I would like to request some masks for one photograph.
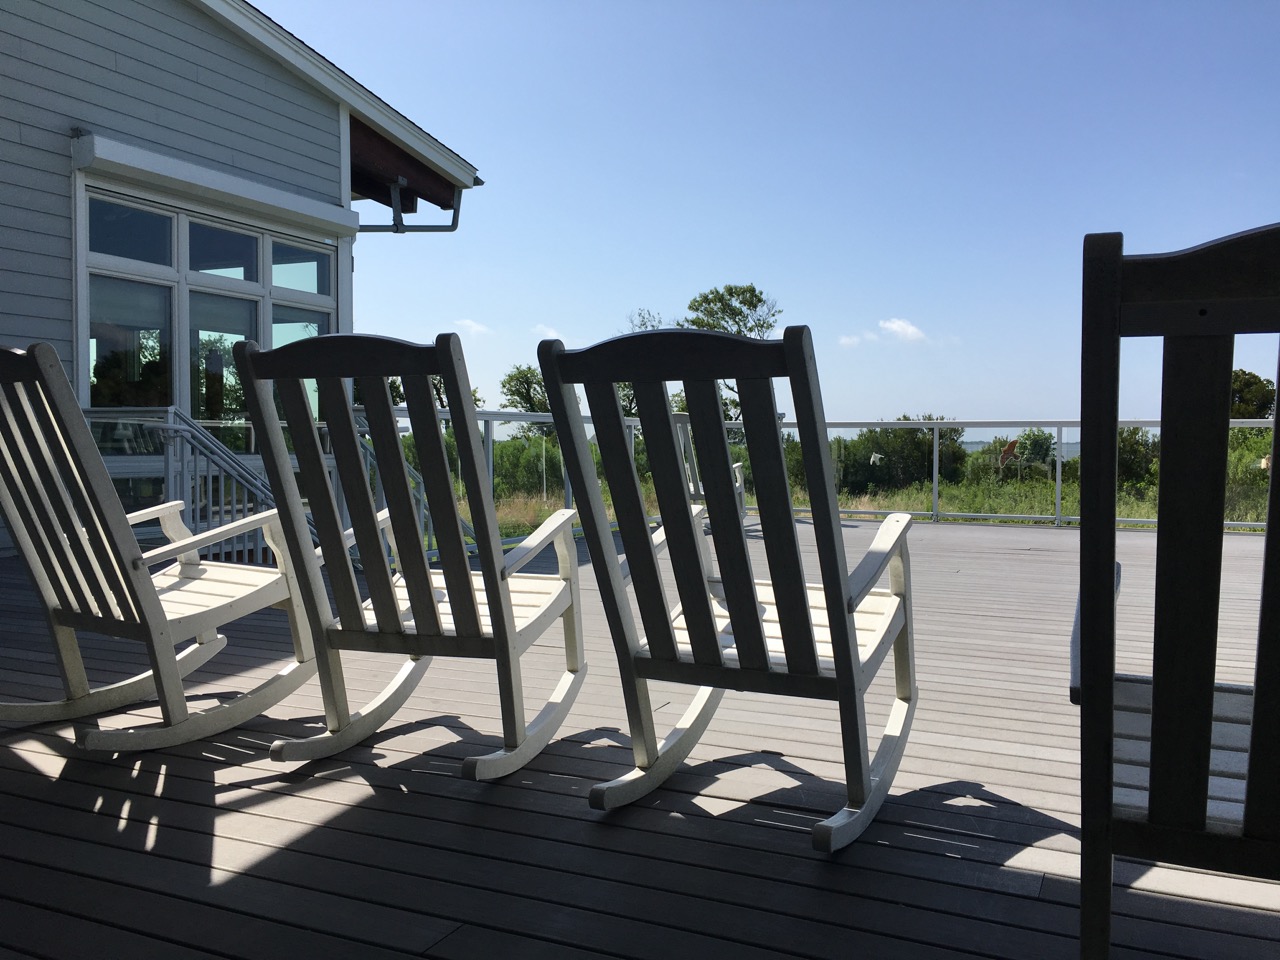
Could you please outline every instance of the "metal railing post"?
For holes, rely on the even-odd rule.
[[[1055,506],[1055,526],[1061,526],[1063,518],[1062,505],[1062,476],[1064,463],[1062,446],[1063,442],[1063,426],[1059,423],[1056,428],[1056,439]]]
[[[933,454],[932,487],[932,522],[938,522],[940,511],[939,483],[940,465],[939,461],[940,441],[940,427],[935,423],[932,430]]]

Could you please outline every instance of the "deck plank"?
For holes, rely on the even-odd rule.
[[[144,755],[91,755],[73,748],[71,723],[0,732],[0,838],[7,860],[0,886],[0,954],[87,956],[78,935],[116,955],[256,957],[294,952],[315,956],[717,957],[1074,957],[1079,855],[1078,713],[1067,700],[1067,641],[1074,612],[1078,534],[1074,529],[918,523],[911,532],[920,699],[912,736],[890,798],[863,838],[833,858],[813,853],[804,830],[842,803],[838,721],[833,704],[730,694],[684,768],[638,804],[603,815],[584,800],[591,785],[628,769],[630,755],[615,663],[589,568],[582,569],[589,676],[559,738],[521,772],[492,784],[460,780],[461,761],[499,744],[501,727],[491,664],[437,659],[400,714],[374,739],[325,762],[275,765],[266,754],[274,737],[312,734],[323,720],[318,688],[313,682],[244,727],[205,741]],[[1280,885],[1126,861],[1117,864],[1116,957],[1263,958],[1280,954]],[[15,562],[0,560],[0,698],[45,695],[57,685],[42,622]],[[229,697],[291,655],[287,623],[273,610],[229,626],[229,647],[191,678],[199,696]],[[1252,670],[1250,617],[1256,618],[1261,538],[1233,534],[1225,542],[1225,633],[1218,657],[1218,680],[1246,683]],[[1126,530],[1117,539],[1125,574],[1118,620],[1121,663],[1143,668],[1155,536]],[[549,693],[564,667],[555,627],[524,661],[529,702]],[[100,641],[85,659],[93,680],[131,674],[142,651],[117,641]],[[359,656],[346,671],[353,698],[378,691],[398,665],[393,657]],[[693,692],[659,684],[662,716],[674,721]],[[86,722],[115,727],[158,715],[154,703]],[[878,681],[867,697],[872,722],[887,712],[893,690]],[[861,520],[845,525],[851,550],[867,546],[877,525]],[[24,933],[2,921],[22,915]],[[804,562],[815,559],[802,532]]]

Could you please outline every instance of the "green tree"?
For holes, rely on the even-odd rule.
[[[676,323],[679,327],[718,331],[756,338],[766,338],[772,333],[782,312],[774,299],[767,296],[753,284],[739,285],[728,284],[697,295],[688,304],[689,315]]]
[[[515,364],[499,384],[503,399],[500,408],[539,413],[549,413],[550,409],[545,386],[541,375],[535,367],[525,364]],[[550,423],[526,423],[521,425],[517,433],[521,437],[540,435],[552,435],[554,431]]]
[[[754,284],[739,285],[727,284],[696,295],[688,304],[689,315],[677,321],[677,327],[727,333],[763,339],[772,333],[782,312],[775,300],[756,288]],[[723,414],[726,421],[737,421],[741,419],[741,412],[735,383],[721,380]],[[742,442],[741,430],[730,430],[729,437],[731,442]],[[684,409],[684,397],[679,393],[675,399],[676,409]]]
[[[1158,475],[1159,437],[1142,427],[1119,427],[1117,441],[1117,482],[1123,488],[1137,495],[1153,484]]]
[[[833,442],[833,458],[838,464],[838,485],[852,494],[860,494],[872,489],[897,489],[932,480],[933,446],[932,430],[924,427],[868,428],[851,440]],[[939,476],[941,481],[958,482],[963,474],[967,453],[962,443],[963,427],[939,428]],[[903,414],[896,419],[903,421],[946,419],[925,413],[918,416]]]
[[[1231,408],[1230,417],[1234,419],[1270,419],[1274,414],[1276,398],[1276,387],[1274,382],[1244,369],[1236,369],[1232,371],[1231,386]]]

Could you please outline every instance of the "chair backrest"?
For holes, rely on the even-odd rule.
[[[30,569],[47,610],[68,626],[98,628],[117,636],[142,636],[144,622],[165,623],[139,546],[55,349],[39,342],[26,351],[0,350],[0,500],[9,529]]]
[[[304,558],[312,575],[300,578],[303,600],[309,610],[330,609],[320,584],[302,499],[309,505],[332,589],[340,629],[366,631],[362,591],[344,529],[348,517],[377,633],[441,637],[440,609],[432,587],[433,578],[443,577],[453,626],[459,639],[512,634],[507,585],[501,577],[502,553],[492,495],[460,341],[455,334],[441,334],[433,347],[368,335],[330,335],[300,341],[266,352],[250,341],[237,345],[236,359],[273,489],[286,492],[288,503],[280,503],[290,555]],[[475,541],[493,627],[482,632],[480,605],[471,579],[471,562],[442,423],[431,380],[435,376],[443,383]],[[397,378],[403,389],[441,569],[429,571],[424,540],[426,532],[414,500],[390,385]],[[296,481],[278,415],[283,415],[297,462]],[[363,423],[356,419],[351,394],[354,383],[365,411]],[[409,607],[400,609],[395,575],[400,574]],[[336,485],[317,416],[326,430]],[[313,410],[308,392],[313,380],[319,410]],[[365,443],[372,444],[372,461],[361,452]]]
[[[566,350],[560,341],[543,341],[539,353],[544,379],[611,630],[621,657],[636,652],[640,638],[625,591],[630,579],[649,655],[712,684],[709,674],[724,665],[708,581],[717,578],[732,626],[739,668],[767,673],[771,668],[754,582],[756,578],[738,505],[718,381],[735,382],[761,525],[752,534],[764,537],[768,569],[757,579],[770,580],[779,616],[788,676],[815,677],[818,663],[793,509],[788,457],[780,430],[774,378],[789,383],[813,518],[819,564],[837,669],[846,678],[854,677],[858,666],[845,599],[846,566],[828,444],[811,338],[806,327],[790,327],[781,340],[766,341],[704,331],[666,330],[629,334],[580,350]],[[617,386],[632,383],[660,521],[674,577],[674,588],[664,583],[652,537],[650,517],[626,437]],[[667,385],[673,381],[682,385],[706,518],[693,512],[681,438]],[[617,553],[575,389],[580,386],[585,396],[626,562],[625,572]],[[672,622],[677,603],[688,632],[690,655],[681,654]],[[715,560],[708,553],[702,529],[709,519]]]
[[[1149,823],[1159,828],[1204,831],[1209,791],[1233,354],[1236,335],[1280,332],[1280,228],[1278,224],[1168,255],[1124,256],[1121,234],[1094,234],[1085,238],[1083,287],[1080,614],[1081,621],[1082,801],[1088,816],[1111,805],[1115,628],[1116,492],[1121,340],[1132,337],[1162,337],[1163,359],[1151,721]],[[1276,839],[1280,832],[1280,530],[1267,525],[1243,834]],[[1270,485],[1267,516],[1275,516],[1280,487]]]

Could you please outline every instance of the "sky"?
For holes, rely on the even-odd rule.
[[[1127,253],[1163,253],[1280,220],[1280,5],[1272,0],[989,0],[624,2],[620,0],[361,0],[354,18],[350,0],[253,0],[260,9],[477,167],[485,185],[466,193],[456,234],[362,235],[355,246],[355,329],[423,342],[449,329],[461,333],[472,380],[491,410],[501,405],[500,380],[515,364],[536,364],[536,344],[550,335],[580,347],[628,330],[628,316],[642,307],[675,322],[696,294],[722,285],[753,283],[781,307],[780,325],[807,324],[813,331],[828,419],[869,420],[927,413],[961,419],[1078,418],[1081,248],[1085,233],[1122,231]],[[1159,355],[1142,344],[1125,352],[1121,417],[1157,417]],[[1259,338],[1238,348],[1236,364],[1276,379],[1276,338]],[[389,222],[386,209],[361,207],[365,222]]]

